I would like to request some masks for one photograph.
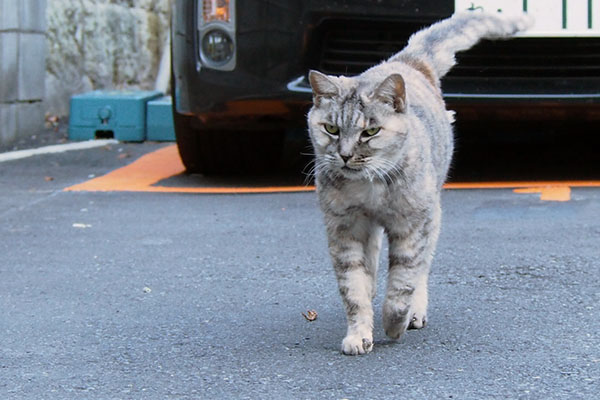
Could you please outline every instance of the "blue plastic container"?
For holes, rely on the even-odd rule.
[[[172,101],[170,96],[166,96],[147,102],[146,139],[150,141],[175,141],[175,135],[172,108]]]
[[[158,91],[103,91],[100,90],[73,96],[70,103],[69,138],[73,140],[88,140],[98,138],[114,138],[121,141],[144,141],[146,137],[146,102],[163,95]]]

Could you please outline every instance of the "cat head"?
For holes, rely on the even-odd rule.
[[[407,116],[406,89],[403,77],[398,74],[392,74],[373,82],[360,77],[353,78],[330,76],[311,70],[309,78],[313,93],[313,106],[308,116],[309,130],[316,157],[315,162],[315,171],[344,176],[350,179],[387,179],[398,173],[398,162],[401,156],[401,150],[407,134],[409,123]]]

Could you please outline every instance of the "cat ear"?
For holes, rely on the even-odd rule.
[[[392,74],[385,79],[376,89],[373,96],[377,99],[392,106],[396,111],[401,113],[406,111],[406,97],[405,82],[401,75],[397,74]]]
[[[309,78],[310,84],[312,88],[315,99],[316,100],[321,97],[333,97],[338,95],[339,91],[337,85],[326,75],[312,69],[309,73]]]

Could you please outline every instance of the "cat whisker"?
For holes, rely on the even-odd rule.
[[[316,158],[312,158],[309,163],[308,162],[304,168],[303,167],[302,173],[306,175],[312,175],[315,171],[317,168],[318,163]],[[308,172],[306,172],[307,170],[308,168]]]
[[[310,168],[307,174],[308,177],[310,177],[318,174],[318,172],[324,169],[324,168],[327,164],[328,163],[322,160],[316,160],[316,159],[311,163],[313,164]]]
[[[369,180],[371,183],[373,180],[373,176],[369,167],[368,166],[363,169]]]
[[[378,159],[378,161],[381,165],[379,166],[386,177],[389,181],[393,181],[397,179],[405,181],[406,176],[404,172],[397,163],[384,159]]]
[[[370,167],[379,180],[383,182],[387,182],[387,173],[381,168],[376,165],[371,164]],[[384,185],[386,191],[388,196],[392,194],[388,185]]]

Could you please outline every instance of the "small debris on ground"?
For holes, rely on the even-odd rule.
[[[314,310],[309,310],[305,313],[302,313],[303,317],[308,321],[311,322],[316,320],[318,315],[316,311]]]
[[[45,115],[45,125],[46,129],[51,129],[55,131],[56,133],[59,129],[59,126],[60,120],[59,116],[55,115],[51,115],[47,112]]]

